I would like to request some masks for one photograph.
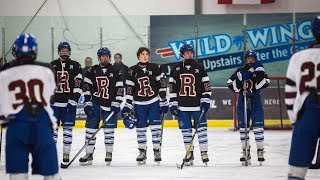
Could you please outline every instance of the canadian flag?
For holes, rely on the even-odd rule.
[[[264,4],[273,3],[276,1],[274,0],[218,0],[218,4]]]

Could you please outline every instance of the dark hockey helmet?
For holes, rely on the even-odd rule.
[[[71,51],[71,47],[69,43],[67,42],[62,41],[62,42],[59,43],[58,47],[58,51],[59,51],[64,48],[66,48],[70,51]]]
[[[246,50],[244,54],[244,61],[245,61],[247,57],[255,57],[253,58],[257,59],[257,56],[255,51],[253,50]]]
[[[315,38],[316,37],[320,37],[320,16],[318,16],[314,18],[311,24],[311,30]]]
[[[15,43],[12,47],[11,52],[14,57],[16,57],[16,47]]]
[[[111,55],[111,51],[106,47],[104,47],[100,48],[97,52],[97,56],[100,58],[102,55],[108,55],[110,59]]]
[[[185,52],[190,51],[194,53],[194,51],[193,47],[189,44],[184,44],[184,45],[180,47],[180,56],[182,57]]]
[[[32,61],[36,59],[38,48],[38,44],[33,34],[25,33],[17,36],[17,39],[16,39],[14,44],[15,48],[15,54],[17,59],[23,61]]]

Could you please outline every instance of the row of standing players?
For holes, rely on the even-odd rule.
[[[137,55],[139,63],[129,68],[128,74],[125,83],[125,91],[120,72],[109,63],[111,55],[110,50],[105,47],[98,49],[97,55],[100,63],[89,69],[82,79],[80,64],[70,59],[71,46],[66,42],[61,42],[58,47],[58,51],[60,58],[50,63],[55,70],[58,81],[52,105],[59,124],[63,125],[63,162],[68,164],[72,141],[72,130],[75,120],[77,102],[82,92],[84,96],[84,110],[87,116],[86,123],[86,142],[98,130],[100,119],[105,120],[112,111],[114,114],[103,127],[106,156],[105,160],[107,164],[111,164],[114,139],[114,130],[117,126],[117,114],[120,110],[120,105],[123,99],[127,100],[122,111],[125,126],[130,128],[136,127],[139,154],[136,160],[140,164],[145,164],[147,147],[147,128],[150,124],[154,155],[154,160],[159,163],[161,159],[161,132],[163,115],[169,111],[178,118],[179,127],[182,133],[185,148],[187,151],[191,140],[193,127],[197,128],[197,132],[202,161],[206,164],[209,160],[208,155],[207,121],[205,113],[210,109],[211,87],[209,78],[203,66],[193,59],[195,50],[187,43],[180,48],[180,54],[183,60],[172,67],[169,79],[169,103],[167,99],[167,81],[159,65],[149,62],[150,49],[144,47],[138,48]],[[264,138],[263,123],[264,119],[260,93],[260,89],[268,87],[269,81],[262,64],[257,61],[256,53],[252,50],[247,50],[245,54],[245,66],[237,70],[231,77],[227,83],[229,88],[240,94],[238,101],[238,112],[242,150],[247,149],[248,153],[243,153],[250,162],[250,151],[249,136],[245,136],[243,94],[243,82],[247,80],[247,98],[251,100],[252,107],[249,116],[252,110],[253,128],[258,148],[258,158],[260,162],[264,161],[263,155],[264,151],[263,144]],[[79,159],[81,165],[91,165],[96,141],[94,137],[86,147],[86,155]],[[193,164],[193,145],[186,159],[187,164]],[[57,141],[58,129],[53,134]],[[239,161],[244,162],[245,156],[242,156]],[[191,118],[196,121],[192,124]],[[126,91],[125,99],[123,97]],[[204,113],[201,117],[202,110]]]
[[[70,59],[70,45],[65,42],[59,44],[58,51],[60,58],[49,63],[55,70],[55,74],[43,64],[34,61],[37,55],[37,42],[32,34],[20,34],[16,40],[14,53],[17,59],[9,64],[8,68],[0,73],[0,84],[2,88],[0,99],[0,111],[4,115],[0,120],[0,124],[7,124],[6,147],[6,170],[10,175],[10,179],[28,179],[28,154],[32,153],[32,174],[42,174],[47,180],[54,180],[59,179],[57,153],[55,142],[58,130],[56,122],[63,127],[63,161],[68,163],[72,140],[72,128],[74,124],[77,102],[82,92],[85,96],[85,105],[84,110],[88,117],[86,123],[86,139],[90,137],[97,131],[101,115],[103,120],[112,113],[117,114],[120,110],[120,104],[123,99],[124,91],[120,73],[109,63],[111,53],[106,47],[98,50],[99,65],[93,66],[83,79],[80,64]],[[205,163],[209,161],[207,152],[208,148],[206,113],[210,106],[211,88],[208,76],[202,65],[193,60],[194,50],[190,45],[186,44],[179,49],[183,60],[172,67],[169,79],[170,101],[166,101],[166,83],[165,78],[158,65],[148,62],[150,51],[146,48],[139,48],[137,55],[139,63],[131,67],[126,81],[126,103],[122,111],[125,126],[129,128],[136,127],[138,144],[140,153],[137,159],[138,163],[145,163],[146,158],[147,126],[150,125],[151,129],[155,161],[161,161],[161,128],[162,120],[161,115],[170,110],[173,115],[177,116],[186,149],[191,144],[192,128],[197,128],[199,145],[202,161]],[[319,110],[319,101],[316,81],[312,81],[314,73],[313,68],[319,69],[315,64],[319,65],[320,23],[320,16],[312,20],[312,32],[316,40],[315,44],[308,49],[297,53],[291,58],[288,68],[286,86],[286,103],[290,119],[294,125],[289,161],[290,169],[287,179],[303,179],[312,160],[320,131],[318,118]],[[263,155],[264,149],[263,112],[260,94],[260,89],[268,86],[269,80],[262,64],[258,61],[254,51],[249,50],[244,53],[245,66],[236,70],[227,82],[228,87],[235,92],[239,93],[237,111],[241,142],[245,157],[241,157],[239,161],[250,160],[250,148],[247,131],[249,122],[244,122],[251,117],[258,153],[258,161],[264,161]],[[114,131],[117,121],[115,115],[109,119],[104,128],[106,156],[106,162],[110,163],[112,159],[112,150],[114,139]],[[81,164],[91,164],[95,143],[95,139],[86,146],[86,155],[80,159]],[[193,158],[193,145],[185,161],[191,165]],[[250,108],[246,109],[245,100],[250,102]],[[196,122],[192,125],[191,120],[192,116]],[[54,139],[47,137],[52,137],[52,128],[54,132]],[[246,110],[249,117],[244,117]],[[309,74],[305,75],[306,68]],[[51,101],[51,107],[47,104]],[[132,114],[133,110],[136,118]]]

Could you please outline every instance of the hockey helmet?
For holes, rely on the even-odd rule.
[[[17,59],[26,61],[31,60],[35,60],[37,55],[38,48],[38,44],[33,34],[25,33],[17,36],[17,39],[16,39],[14,44],[15,48],[15,54],[17,58]]]
[[[190,51],[194,53],[194,51],[193,47],[189,44],[184,44],[184,45],[180,47],[180,56],[182,57],[185,52]]]
[[[71,47],[69,43],[67,42],[62,41],[62,42],[59,43],[58,47],[58,51],[59,51],[64,48],[66,48],[70,51],[71,51]]]
[[[311,30],[315,38],[316,37],[320,37],[320,16],[318,16],[314,18],[311,24]]]
[[[97,55],[100,59],[100,56],[105,55],[109,55],[107,56],[111,57],[111,53],[109,49],[107,47],[103,47],[101,48],[97,51]]]

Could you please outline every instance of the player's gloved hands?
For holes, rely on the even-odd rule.
[[[174,105],[173,104],[170,108],[170,111],[172,115],[177,116],[179,115],[180,111],[178,108],[178,106]]]
[[[76,102],[73,100],[69,100],[66,108],[67,110],[67,112],[76,113],[77,102]]]
[[[237,77],[239,81],[244,81],[252,78],[253,77],[253,73],[250,71],[240,71],[236,73]]]
[[[123,122],[126,128],[131,129],[132,129],[136,126],[137,120],[131,113],[124,113],[123,120]]]
[[[160,112],[163,114],[167,113],[169,109],[169,105],[166,99],[162,100],[160,100],[159,104],[160,108]]]
[[[122,115],[123,117],[125,113],[129,113],[128,114],[130,113],[132,109],[132,105],[131,105],[127,103],[126,103],[122,110]]]
[[[87,102],[85,103],[84,104],[84,111],[88,118],[89,119],[93,118],[94,116],[93,107],[91,102]]]
[[[201,111],[204,111],[202,112],[207,113],[207,111],[208,111],[210,107],[210,103],[206,102],[201,102],[200,107]]]
[[[113,113],[116,114],[120,112],[120,104],[117,102],[112,102],[111,105],[111,111],[115,112]]]

